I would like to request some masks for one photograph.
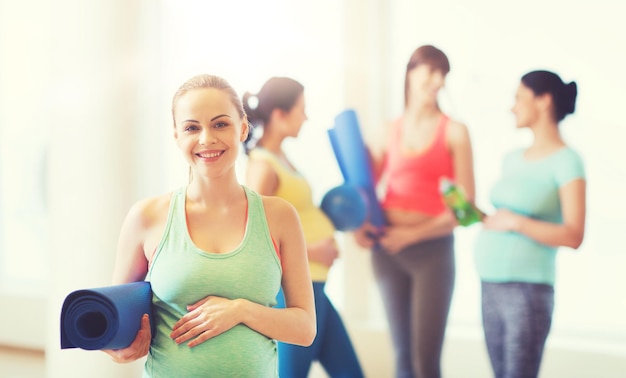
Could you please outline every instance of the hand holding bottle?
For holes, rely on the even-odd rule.
[[[440,191],[446,204],[452,211],[459,224],[463,226],[467,226],[481,221],[485,217],[485,213],[478,209],[474,204],[467,200],[461,188],[449,179],[443,177],[440,182]]]

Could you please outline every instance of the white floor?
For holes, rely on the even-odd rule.
[[[0,346],[0,378],[45,378],[45,357],[44,352]],[[319,365],[315,364],[312,368],[310,378],[323,378],[327,376],[323,370]]]
[[[560,378],[564,377],[573,378],[621,378],[626,377],[626,357],[598,353],[565,351],[560,348],[548,348],[541,375],[542,378]],[[45,378],[45,356],[43,352],[24,349],[18,349],[0,345],[0,378]],[[447,377],[489,376],[487,363],[481,353],[477,353],[477,348],[470,343],[464,342],[447,345],[447,355],[453,355],[462,363],[444,365]],[[362,348],[357,351],[362,357],[364,368],[370,377],[391,377],[389,356],[382,352],[377,348]],[[308,378],[327,378],[328,376],[318,364],[314,364]],[[384,344],[382,350],[387,349],[388,345]],[[358,345],[373,345],[360,343]]]
[[[43,378],[45,375],[45,364],[44,353],[40,351],[35,351],[23,349],[17,349],[9,347],[0,346],[0,378]]]

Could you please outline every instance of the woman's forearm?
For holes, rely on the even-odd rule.
[[[416,242],[442,237],[451,234],[456,226],[457,223],[454,217],[450,212],[446,211],[445,213],[420,223],[413,227],[415,235]]]
[[[565,224],[560,224],[542,221],[523,216],[519,216],[514,231],[524,235],[542,244],[554,247],[558,247],[563,246],[575,249],[579,247],[583,240],[583,231],[569,226]]]
[[[296,307],[286,308],[272,308],[265,306],[243,299],[237,299],[237,305],[239,308],[241,316],[241,322],[250,328],[268,337],[283,342],[303,346],[309,346],[314,340],[316,333],[316,323],[304,309]]]

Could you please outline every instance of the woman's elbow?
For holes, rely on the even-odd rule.
[[[568,247],[575,250],[579,248],[581,246],[584,239],[584,233],[582,232],[578,232],[571,236],[563,246]]]
[[[304,329],[303,334],[303,346],[310,346],[314,341],[316,337],[317,333],[317,315],[314,309],[309,314],[307,325]]]
[[[310,346],[312,344],[316,337],[317,333],[317,316],[314,310],[309,320],[308,324],[309,326],[304,328],[306,328],[306,329],[304,341],[306,346]]]
[[[571,245],[567,246],[573,249],[576,250],[582,245],[583,238],[582,240],[582,238],[581,239],[574,241]]]
[[[311,328],[310,326],[310,331],[308,332],[304,341],[304,346],[310,346],[314,341],[316,337],[317,333],[316,325],[314,324]]]
[[[315,339],[317,332],[316,325],[314,320],[311,326],[303,327],[300,332],[298,340],[294,341],[293,344],[305,347],[307,347],[311,345]]]

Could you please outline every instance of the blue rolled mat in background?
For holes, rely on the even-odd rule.
[[[330,142],[345,182],[360,187],[365,193],[368,199],[369,213],[369,222],[378,227],[384,226],[384,218],[382,210],[375,191],[375,187],[370,158],[364,143],[356,113],[354,110],[348,109],[338,114],[335,119],[335,125],[328,132]]]
[[[333,188],[326,193],[322,199],[320,206],[322,210],[331,220],[336,230],[341,231],[350,231],[358,229],[367,220],[369,209],[369,201],[364,191],[359,187],[355,185],[346,183]]]
[[[98,288],[78,290],[71,293],[64,300],[61,313],[61,349],[78,348],[87,350],[118,349],[127,347],[131,344],[140,328],[143,314],[149,314],[152,327],[151,305],[152,293],[150,282],[145,281],[131,283]]]

